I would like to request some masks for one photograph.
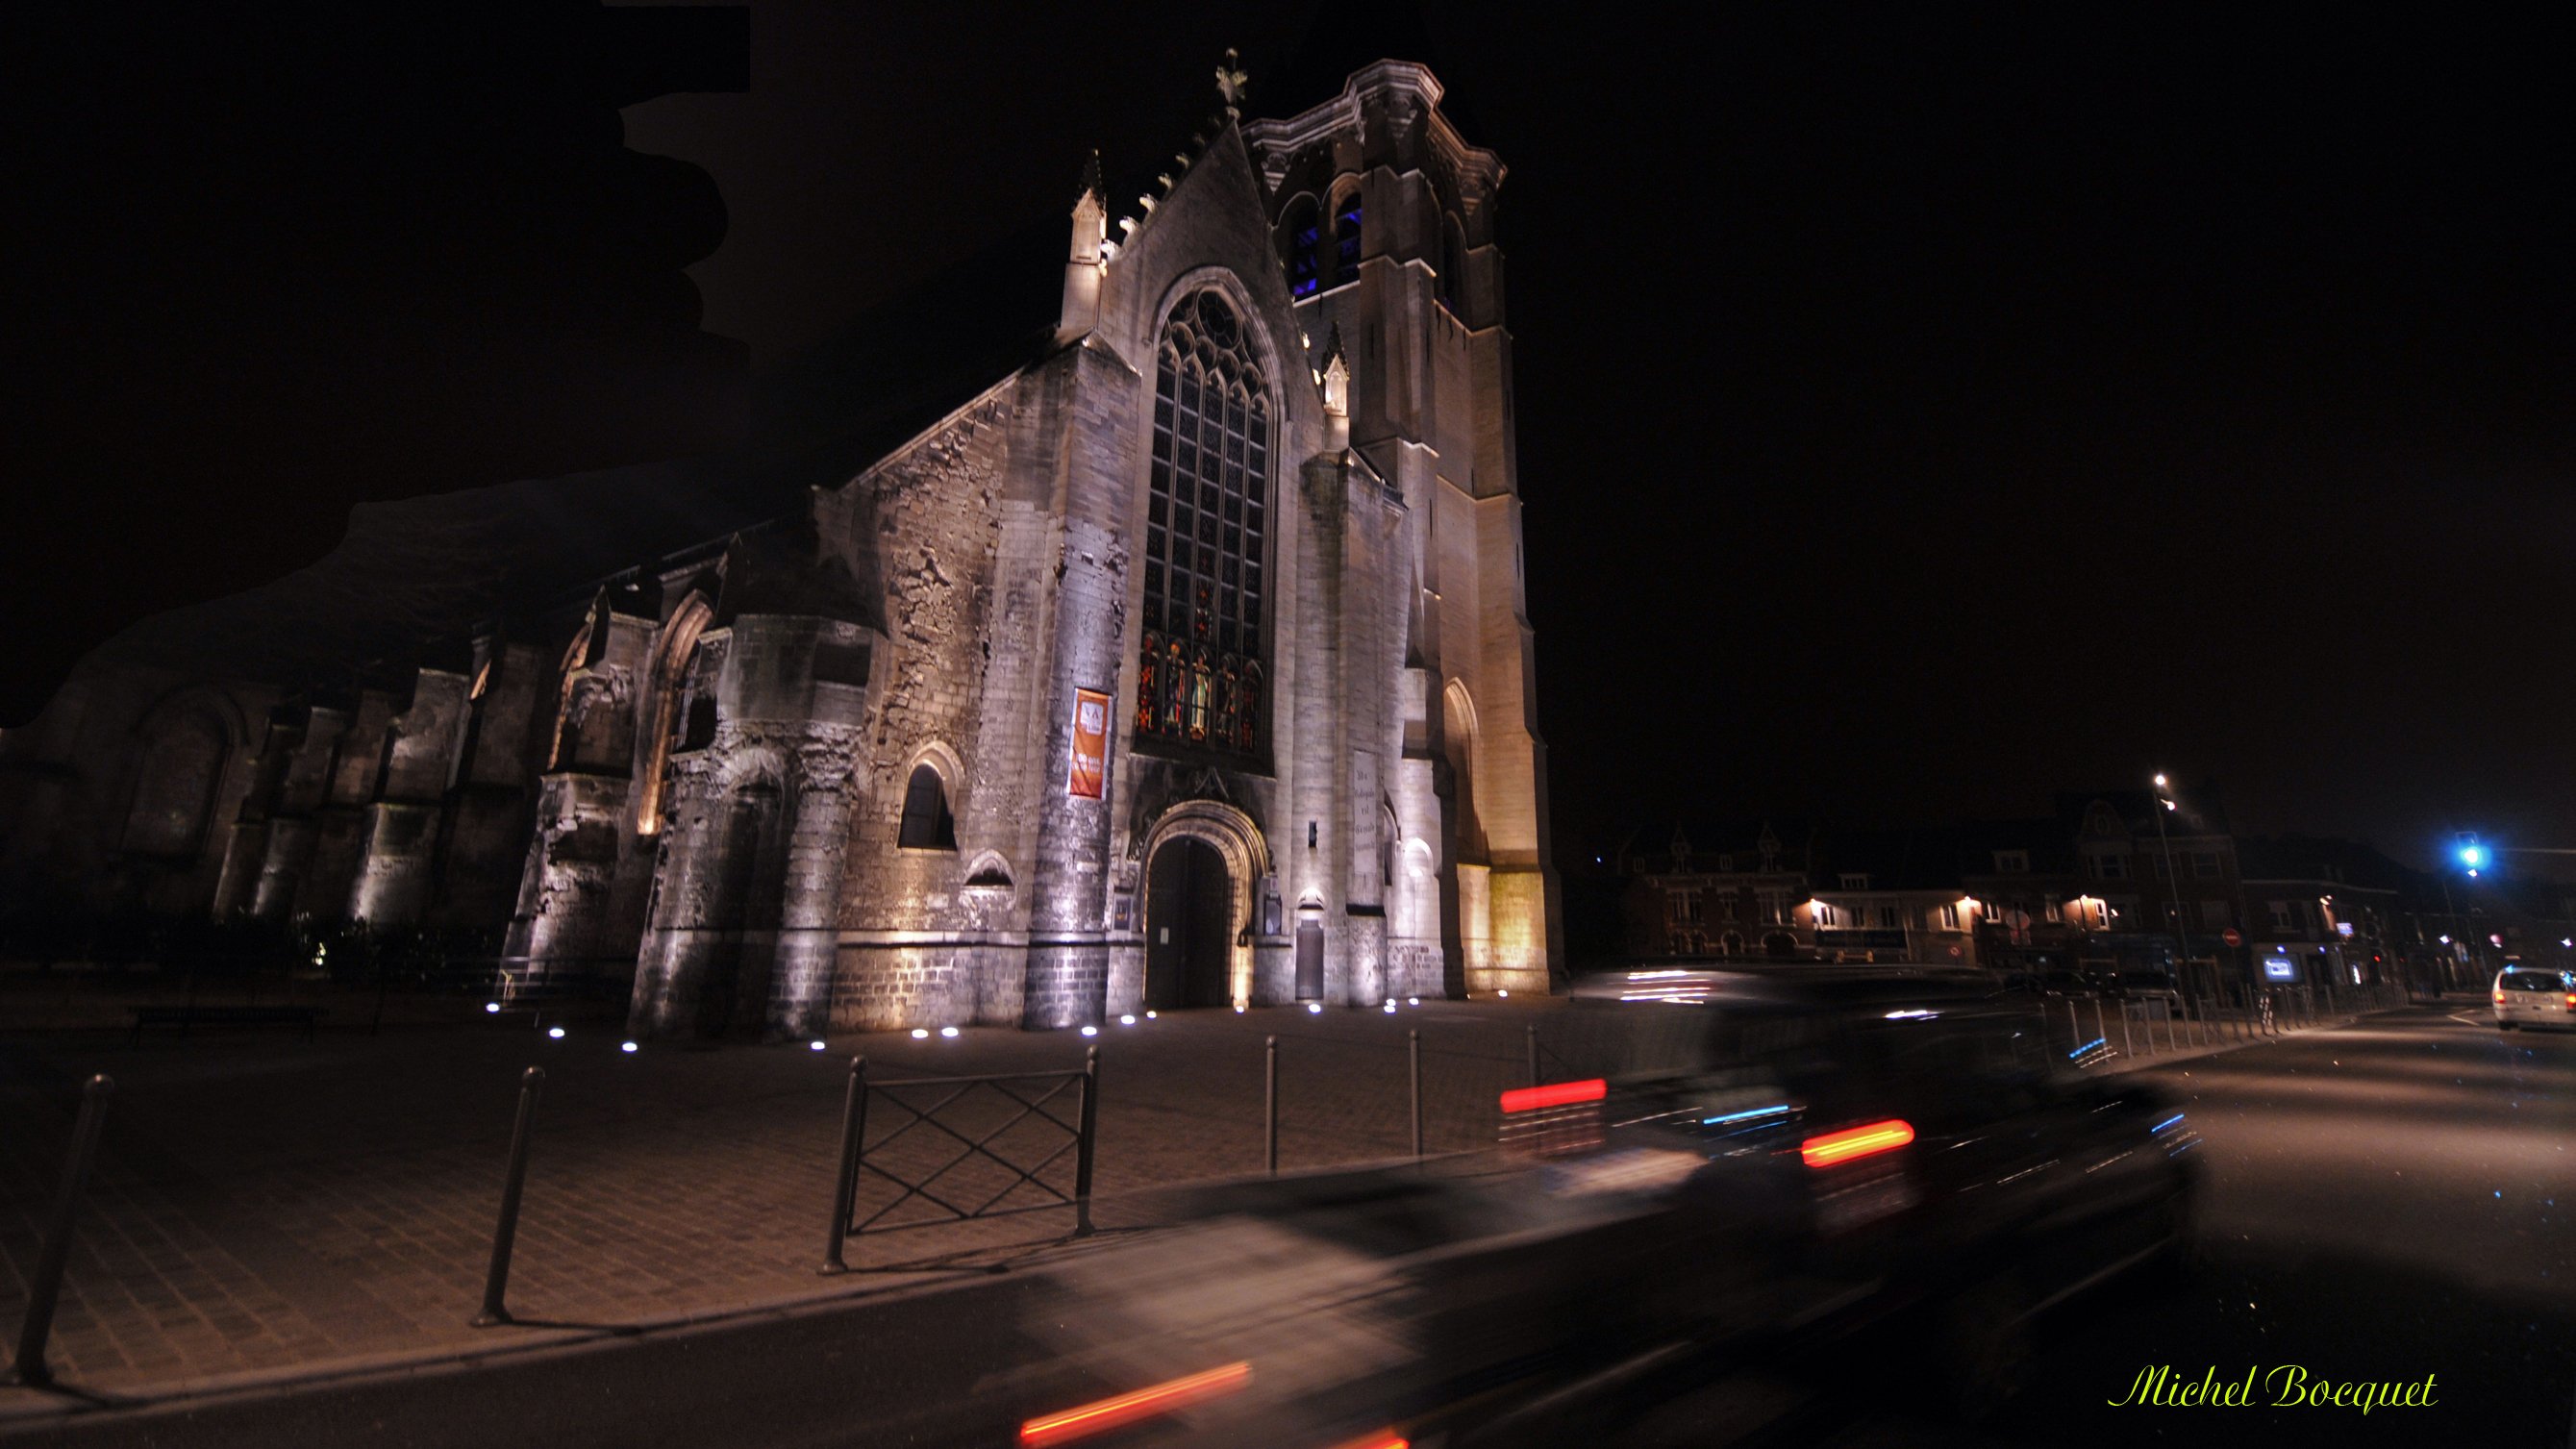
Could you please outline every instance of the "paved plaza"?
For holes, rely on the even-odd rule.
[[[117,1090],[67,1275],[50,1358],[64,1385],[114,1397],[504,1347],[902,1286],[1040,1254],[1072,1232],[1071,1210],[860,1235],[848,1247],[849,1277],[821,1277],[850,1057],[864,1054],[872,1081],[1078,1070],[1092,1047],[1101,1053],[1095,1219],[1108,1231],[1151,1225],[1171,1186],[1262,1171],[1265,1037],[1277,1036],[1281,1170],[1398,1158],[1412,1151],[1407,1033],[1421,1033],[1426,1152],[1455,1154],[1494,1143],[1500,1092],[1529,1081],[1533,1027],[1546,1078],[1585,1076],[1676,1062],[1689,1052],[1692,1013],[1527,1002],[1399,1004],[1396,1010],[1189,1012],[1104,1027],[1099,1037],[967,1028],[956,1036],[852,1035],[810,1045],[623,1048],[613,1009],[560,1020],[483,1014],[474,1001],[396,998],[372,1032],[373,1000],[336,1000],[320,1033],[204,1030],[127,1044],[114,1007],[18,1011],[0,1045],[0,1325],[17,1326],[86,1075],[110,1073]],[[913,1127],[897,1102],[928,1103],[947,1090],[916,1087],[872,1098],[873,1159],[914,1178],[1019,1115],[1022,1104],[981,1088],[942,1114],[965,1138]],[[508,1303],[517,1325],[475,1329],[520,1078],[530,1064],[546,1069]],[[934,1189],[956,1205],[1045,1202],[1001,1167],[973,1156]],[[1023,1166],[1070,1145],[1061,1131],[1030,1114],[990,1144]],[[856,1217],[891,1207],[880,1227],[937,1215],[932,1204],[864,1173]],[[1069,1189],[1073,1154],[1063,1150],[1042,1177]],[[1070,1123],[1076,1097],[1066,1090],[1041,1106]],[[1023,1101],[1054,1083],[1013,1083]]]
[[[1263,1037],[1279,1036],[1282,1170],[1397,1156],[1411,1151],[1406,1031],[1422,1031],[1427,1148],[1436,1154],[1491,1143],[1499,1091],[1527,1080],[1527,1026],[1540,1023],[1550,1071],[1609,1068],[1584,1059],[1580,1014],[1551,1004],[1427,1004],[1384,1011],[1190,1012],[1106,1028],[1099,1039],[966,1028],[956,1039],[869,1034],[807,1046],[621,1049],[615,1018],[570,1018],[559,1041],[523,1016],[481,1017],[472,1002],[398,1002],[380,1034],[366,1033],[363,1008],[339,1010],[311,1043],[294,1033],[202,1030],[129,1045],[103,1022],[0,1038],[0,1324],[17,1325],[85,1076],[111,1073],[117,1088],[69,1268],[50,1359],[63,1382],[111,1395],[349,1359],[476,1348],[571,1327],[629,1326],[807,1296],[879,1289],[963,1253],[1063,1237],[1073,1216],[1061,1208],[985,1224],[863,1235],[849,1249],[854,1278],[820,1278],[849,1057],[864,1052],[873,1078],[1074,1069],[1095,1044],[1102,1055],[1096,1190],[1104,1228],[1144,1222],[1150,1189],[1262,1170]],[[521,1070],[546,1070],[508,1302],[525,1327],[474,1330]],[[973,1160],[940,1186],[950,1201],[973,1203],[1010,1184],[1001,1169]],[[957,1144],[918,1129],[887,1158],[912,1172],[954,1155]],[[977,1136],[1016,1108],[989,1093],[958,1105],[956,1120]],[[1050,1146],[1034,1118],[995,1145],[1024,1163]],[[881,1139],[902,1120],[880,1095],[868,1136]],[[895,1192],[870,1174],[860,1196],[862,1217]],[[1068,1186],[1069,1154],[1046,1175]],[[1069,1092],[1046,1105],[1071,1120]],[[924,1216],[916,1199],[887,1221]]]

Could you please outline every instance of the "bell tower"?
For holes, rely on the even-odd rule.
[[[1261,175],[1280,264],[1316,369],[1325,338],[1338,337],[1348,445],[1403,501],[1409,601],[1402,611],[1404,736],[1381,801],[1403,845],[1383,869],[1391,879],[1402,863],[1436,884],[1438,941],[1427,946],[1429,910],[1411,949],[1439,951],[1452,991],[1545,991],[1562,954],[1559,888],[1550,855],[1544,746],[1536,727],[1533,636],[1525,604],[1509,337],[1503,325],[1503,261],[1493,235],[1494,201],[1506,171],[1496,155],[1467,141],[1441,109],[1442,85],[1425,65],[1388,58],[1360,68],[1333,98],[1289,118],[1250,121],[1242,132]]]

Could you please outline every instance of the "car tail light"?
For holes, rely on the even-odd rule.
[[[2505,1003],[2506,999],[2506,993],[2500,989],[2495,989],[2492,994],[2494,1004],[2501,1005]]]
[[[2576,1009],[2576,992],[2567,993],[2564,999],[2564,1005],[2569,1008]]]
[[[1250,1363],[1238,1362],[1023,1422],[1018,1443],[1031,1449],[1067,1443],[1240,1390],[1249,1381]]]
[[[1823,1168],[1901,1148],[1914,1140],[1915,1132],[1909,1123],[1901,1119],[1888,1119],[1805,1139],[1800,1149],[1803,1162],[1813,1168]]]
[[[1392,1428],[1369,1434],[1334,1447],[1336,1449],[1410,1449],[1410,1441]]]
[[[1502,1112],[1509,1114],[1601,1101],[1606,1097],[1606,1079],[1551,1084],[1507,1091],[1501,1094],[1500,1104]]]

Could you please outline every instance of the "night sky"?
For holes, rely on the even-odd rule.
[[[2576,846],[2576,596],[2567,579],[2576,543],[2576,309],[2569,294],[2576,122],[2554,36],[2435,11],[2294,16],[2153,7],[1724,7],[1676,30],[1666,8],[1552,7],[1543,26],[1481,6],[1428,5],[1420,22],[1464,133],[1500,153],[1532,620],[1559,838],[1588,840],[1674,815],[1793,814],[1882,823],[2038,812],[2057,789],[2216,780],[2240,830],[2357,834],[2420,861],[2454,828],[2526,845]],[[694,267],[706,333],[746,343],[753,373],[773,372],[949,263],[1067,207],[1084,150],[1100,146],[1113,175],[1151,175],[1206,113],[1222,48],[1242,48],[1256,115],[1322,98],[1273,90],[1312,29],[1311,6],[841,6],[774,0],[755,6],[749,92],[668,96],[626,108],[626,145],[702,167],[724,200],[723,243]],[[352,443],[345,467],[457,435],[467,404],[433,395]],[[574,401],[554,428],[581,443],[624,412]],[[508,449],[455,462],[460,485],[507,477]],[[585,467],[657,455],[648,443],[590,443]],[[298,306],[332,304],[327,267]],[[291,405],[246,425],[292,431]]]

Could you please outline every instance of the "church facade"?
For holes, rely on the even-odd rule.
[[[551,618],[491,632],[419,669],[406,694],[317,703],[234,683],[163,678],[78,679],[43,720],[5,737],[8,881],[83,869],[161,910],[490,925],[514,977],[631,976],[631,1028],[655,1036],[765,1035],[977,1023],[1058,1029],[1148,1010],[1546,991],[1562,950],[1524,589],[1510,353],[1492,214],[1503,166],[1457,134],[1427,68],[1384,60],[1353,75],[1336,98],[1285,120],[1225,116],[1127,220],[1089,173],[1071,209],[1054,346],[855,475],[820,483],[788,517],[637,568]]]

